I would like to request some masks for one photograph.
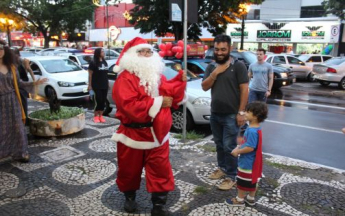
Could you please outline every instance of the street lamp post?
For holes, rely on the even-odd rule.
[[[14,20],[5,18],[0,18],[0,22],[5,26],[7,32],[8,42],[9,46],[12,46],[11,37],[11,31],[10,33],[11,28],[14,24]]]
[[[240,50],[243,50],[244,36],[245,21],[245,17],[247,13],[248,13],[250,9],[250,5],[244,4],[246,3],[243,3],[239,5],[239,11],[242,15],[241,16],[242,20],[241,31],[241,35]]]
[[[241,37],[240,50],[243,50],[244,34],[245,23],[244,20],[244,15],[242,15],[242,20],[241,33]]]

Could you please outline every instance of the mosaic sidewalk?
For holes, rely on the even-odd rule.
[[[60,138],[40,138],[29,136],[31,161],[27,164],[9,161],[0,162],[0,216],[29,215],[57,215],[61,216],[74,215],[150,215],[151,204],[150,197],[145,188],[145,177],[143,171],[141,186],[137,196],[139,207],[137,212],[133,214],[128,214],[123,211],[124,195],[119,192],[115,183],[117,166],[116,151],[116,144],[109,139],[119,123],[117,120],[108,118],[106,124],[93,124],[92,119],[92,114],[86,113],[86,128],[77,134]],[[189,142],[184,145],[172,136],[170,140],[171,151],[170,155],[176,183],[175,191],[169,193],[167,206],[172,216],[253,215],[345,215],[345,172],[323,168],[316,165],[283,157],[265,155],[263,177],[257,196],[257,205],[253,207],[229,207],[224,203],[225,199],[236,195],[236,190],[220,191],[216,186],[221,182],[209,180],[207,176],[215,169],[216,163],[215,145],[212,141],[207,139]],[[30,101],[29,110],[36,110],[46,107],[39,103]]]

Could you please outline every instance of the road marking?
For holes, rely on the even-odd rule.
[[[315,106],[319,107],[328,108],[336,109],[345,110],[345,108],[343,107],[330,106],[326,105],[317,104],[311,103],[300,102],[296,101],[282,100],[278,99],[274,99],[274,101],[283,102],[291,103],[294,104],[298,104],[310,106]]]
[[[328,132],[343,134],[341,131],[330,130],[321,128],[313,127],[302,125],[295,124],[291,123],[282,122],[270,120],[264,120],[267,122],[275,123],[280,124],[292,126],[304,128],[316,130]]]

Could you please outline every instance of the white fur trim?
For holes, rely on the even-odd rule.
[[[127,50],[124,54],[129,53],[135,53],[139,50],[145,48],[151,49],[152,51],[153,47],[152,49],[152,45],[148,44],[138,44],[140,45],[133,46]]]
[[[185,103],[186,103],[187,99],[188,101],[188,96],[186,90],[184,96],[184,97],[182,101],[181,101],[176,105],[180,105],[179,106]]]
[[[163,96],[158,96],[160,97],[155,97],[154,100],[154,102],[149,111],[149,116],[153,118],[155,118],[155,117],[158,113],[159,112],[163,102]]]
[[[161,145],[156,141],[152,142],[142,141],[137,141],[130,138],[123,134],[114,133],[111,139],[112,140],[117,141],[115,142],[120,142],[129,147],[136,149],[152,149],[159,146]]]
[[[117,65],[116,64],[113,68],[113,72],[117,73],[121,71],[121,67]]]

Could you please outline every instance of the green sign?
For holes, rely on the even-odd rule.
[[[240,37],[241,36],[241,32],[231,32],[230,35],[232,37]],[[248,32],[246,31],[244,31],[244,36],[248,36]]]
[[[325,31],[302,31],[302,39],[324,39],[325,33]]]
[[[291,38],[291,30],[258,30],[257,33],[257,38],[271,39],[273,38],[282,39],[282,38],[286,39]]]

